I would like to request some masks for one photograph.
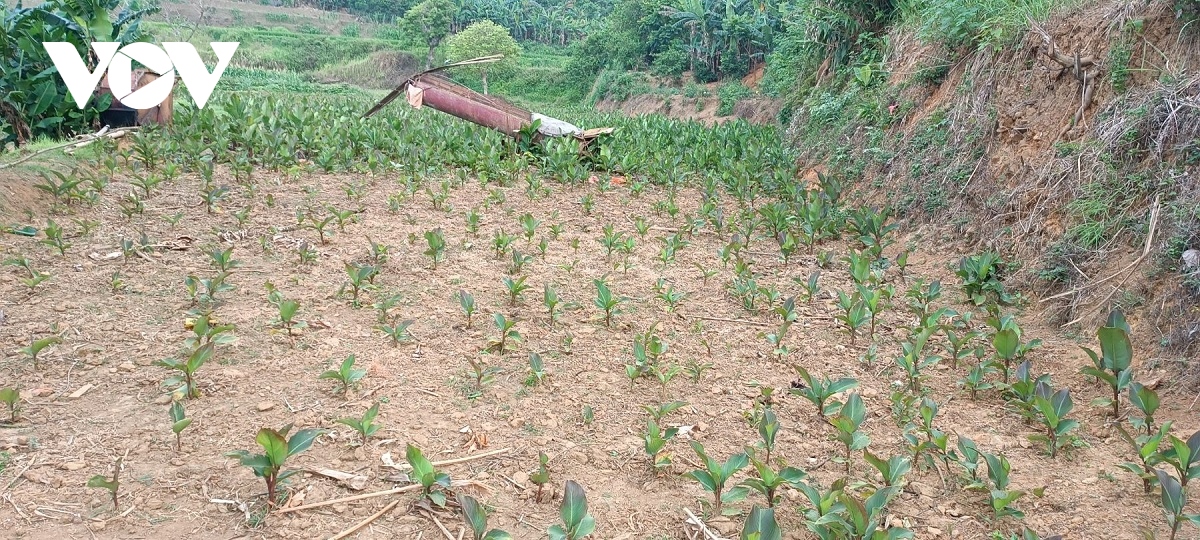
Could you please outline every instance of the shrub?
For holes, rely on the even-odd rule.
[[[374,33],[374,37],[377,39],[397,41],[402,41],[407,39],[408,37],[398,26],[390,25],[384,25],[377,28]]]
[[[306,22],[297,26],[296,28],[300,33],[311,34],[323,34],[322,30],[311,23]]]
[[[688,59],[686,52],[678,47],[672,47],[656,55],[653,61],[652,70],[656,75],[666,77],[678,77],[687,69]]]
[[[359,25],[355,24],[350,24],[341,28],[340,32],[342,36],[349,37],[359,37],[360,33],[360,29]]]
[[[738,101],[751,95],[751,91],[739,82],[733,82],[722,85],[718,91],[719,104],[716,115],[723,116],[731,115],[734,107]]]
[[[627,100],[634,95],[648,93],[649,89],[647,84],[635,73],[620,71],[607,70],[602,72],[596,84],[595,99],[599,100],[607,98],[620,102]]]
[[[740,54],[734,49],[727,49],[722,56],[721,68],[721,76],[729,78],[741,78],[745,76],[750,72],[751,66],[750,57],[744,54]]]
[[[265,20],[269,22],[281,23],[288,22],[290,18],[288,14],[284,13],[269,12],[264,15]]]

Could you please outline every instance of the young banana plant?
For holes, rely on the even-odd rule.
[[[733,455],[723,463],[717,461],[707,454],[704,447],[700,442],[694,440],[690,443],[694,451],[704,464],[705,468],[692,471],[686,474],[700,483],[703,488],[713,494],[713,515],[722,515],[722,504],[734,502],[745,498],[748,490],[743,487],[731,489],[727,493],[724,489],[728,480],[737,472],[746,467],[749,461],[748,455],[744,452]]]
[[[1114,418],[1120,416],[1120,393],[1131,385],[1133,376],[1132,361],[1133,356],[1132,343],[1130,337],[1131,330],[1121,311],[1112,311],[1104,327],[1098,329],[1097,334],[1101,347],[1100,355],[1088,347],[1082,347],[1093,362],[1092,366],[1083,367],[1080,371],[1108,384],[1112,391],[1111,399],[1098,400],[1097,405],[1111,405]]]
[[[781,530],[775,517],[775,513],[774,508],[765,508],[755,505],[752,509],[744,525],[740,536],[740,540],[781,540],[782,536]]]
[[[563,499],[560,509],[560,517],[564,523],[553,525],[548,529],[549,540],[578,540],[588,536],[595,530],[595,520],[587,511],[586,493],[582,487],[574,481],[568,480],[565,485]]]
[[[268,504],[273,508],[280,502],[276,496],[278,483],[299,472],[295,469],[287,470],[283,468],[287,459],[292,456],[308,449],[317,437],[326,431],[321,429],[307,429],[297,432],[290,437],[287,436],[293,425],[289,424],[278,430],[267,428],[260,429],[255,440],[264,450],[264,454],[252,454],[245,450],[238,450],[226,453],[225,456],[238,458],[241,464],[250,468],[256,476],[264,479],[267,488]]]
[[[762,494],[766,498],[768,508],[774,508],[780,499],[776,490],[785,485],[795,488],[807,477],[807,473],[797,468],[791,467],[784,467],[777,471],[773,469],[768,461],[760,461],[754,456],[752,448],[746,451],[750,461],[758,476],[743,480],[739,485]]]
[[[512,536],[508,532],[498,529],[487,529],[487,510],[475,499],[459,492],[456,496],[465,520],[470,528],[473,540],[511,540]]]
[[[837,394],[857,387],[859,382],[851,378],[842,378],[832,381],[828,376],[818,379],[814,377],[803,367],[793,364],[793,368],[800,377],[800,381],[793,381],[790,393],[803,397],[816,405],[819,416],[823,419],[836,414],[841,408],[843,404],[831,399]]]

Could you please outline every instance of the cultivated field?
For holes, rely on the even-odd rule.
[[[381,513],[356,533],[358,538],[459,538],[465,526],[454,494],[469,494],[490,508],[489,524],[520,538],[540,538],[559,522],[565,482],[582,486],[599,538],[681,538],[687,508],[723,537],[738,537],[752,508],[773,503],[785,538],[903,538],[905,528],[920,538],[1008,538],[1028,527],[1047,538],[1136,538],[1142,528],[1170,537],[1158,490],[1147,495],[1138,476],[1120,467],[1137,456],[1121,435],[1168,430],[1181,444],[1150,455],[1171,489],[1180,469],[1200,474],[1186,448],[1200,446],[1192,400],[1135,345],[1129,372],[1122,371],[1128,334],[1117,317],[1101,329],[1070,336],[1039,322],[1036,300],[1003,283],[1004,262],[961,245],[951,227],[901,228],[830,178],[799,182],[772,132],[734,123],[711,129],[657,119],[587,118],[591,125],[618,123],[618,133],[590,160],[578,160],[571,142],[520,156],[502,137],[445,117],[393,107],[379,119],[357,120],[361,104],[315,100],[291,107],[273,99],[239,98],[179,115],[176,132],[146,130],[40,177],[32,168],[5,177],[4,223],[37,225],[37,237],[0,234],[0,388],[19,390],[14,419],[0,430],[0,526],[16,537],[327,538]],[[233,451],[259,453],[285,424],[297,438],[282,468],[302,471],[281,482],[271,502],[264,482]],[[484,455],[420,477],[405,462],[413,447],[434,462]],[[298,510],[300,506],[409,485],[430,480],[428,497],[420,489]],[[1079,344],[1101,353],[1100,377],[1119,387],[1120,407],[1094,402],[1114,395],[1109,383],[1079,371],[1094,364]],[[726,467],[714,482],[698,449]],[[119,479],[114,498],[93,476]],[[721,509],[703,485],[725,487]],[[361,426],[368,410],[377,407],[376,430]],[[1194,538],[1197,528],[1185,523],[1175,538]],[[1162,405],[1147,417],[1155,388]]]

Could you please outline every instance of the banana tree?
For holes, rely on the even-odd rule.
[[[19,145],[41,135],[61,136],[83,130],[111,103],[111,96],[92,101],[87,108],[80,110],[68,99],[67,90],[57,76],[57,70],[43,46],[43,42],[71,42],[87,60],[88,69],[95,70],[96,61],[90,49],[90,42],[99,41],[130,43],[142,39],[140,23],[145,16],[157,12],[158,7],[142,8],[124,4],[123,0],[50,0],[35,7],[25,8],[20,3],[14,8],[0,7],[0,69],[0,111],[0,125],[9,124],[7,128],[0,131],[0,144],[11,142]],[[112,11],[122,8],[114,17]]]

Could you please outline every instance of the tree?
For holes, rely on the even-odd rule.
[[[424,0],[405,13],[401,23],[401,28],[421,36],[428,49],[426,64],[426,69],[432,68],[435,49],[450,32],[450,26],[453,19],[455,7],[451,0]]]
[[[475,65],[481,76],[484,94],[488,94],[488,71],[511,65],[515,59],[522,51],[507,29],[489,20],[483,20],[471,24],[461,32],[450,37],[448,44],[449,61],[459,61],[499,54],[505,56],[500,62],[479,64]]]

